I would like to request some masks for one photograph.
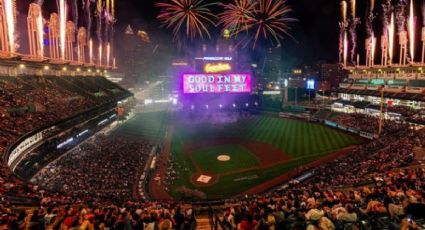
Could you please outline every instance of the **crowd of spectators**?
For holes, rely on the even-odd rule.
[[[377,133],[379,126],[379,120],[377,117],[369,115],[357,113],[345,114],[347,113],[340,113],[337,115],[332,117],[330,120],[338,124],[343,125],[349,128],[351,128],[365,132],[373,134]],[[383,131],[384,132],[392,133],[402,127],[406,127],[406,124],[390,120],[383,120],[383,125],[382,123]]]
[[[359,185],[373,181],[375,174],[385,172],[394,168],[406,167],[412,163],[414,159],[413,147],[418,144],[419,137],[419,133],[407,128],[405,129],[400,129],[390,135],[383,136],[377,141],[368,143],[360,146],[353,150],[351,153],[344,156],[318,168],[316,171],[316,178],[318,183],[325,182],[326,186]],[[329,175],[333,175],[333,177],[329,177]],[[423,131],[419,132],[423,134]]]
[[[23,229],[67,229],[90,230],[95,229],[104,230],[109,229],[124,230],[133,229],[162,230],[183,229],[194,230],[196,225],[196,218],[195,213],[190,206],[173,203],[163,202],[127,202],[119,206],[113,204],[100,206],[94,205],[66,206],[59,206],[36,209],[21,209],[16,211],[4,209],[3,216],[0,220],[0,228],[16,230]],[[8,218],[3,218],[6,214]]]
[[[364,187],[341,190],[323,189],[323,185],[311,181],[292,185],[284,190],[269,193],[227,203],[219,222],[225,229],[318,229],[326,230],[343,229],[423,229],[425,214],[425,202],[423,193],[424,185],[418,182],[425,179],[425,173],[423,169],[404,169],[386,174],[386,182],[370,187]]]
[[[258,229],[357,229],[423,229],[425,221],[425,168],[419,162],[415,162],[414,147],[425,147],[425,130],[416,130],[403,123],[388,122],[384,123],[384,131],[379,139],[360,145],[351,152],[332,161],[315,168],[303,168],[293,177],[313,172],[313,176],[305,181],[293,181],[278,189],[259,195],[229,200],[225,202],[225,208],[219,215],[219,223],[223,229],[241,229],[245,230]],[[7,167],[2,167],[0,171],[0,228],[11,229],[194,229],[196,225],[195,212],[190,206],[167,202],[136,202],[132,192],[152,146],[139,142],[112,136],[98,136],[97,138],[80,146],[49,165],[35,178],[34,183],[26,183],[13,176]],[[334,121],[345,126],[364,131],[371,127],[377,128],[377,119],[357,114],[339,115]],[[41,207],[28,209],[22,208],[11,209],[11,201],[16,202],[19,198],[34,200]],[[167,175],[171,178],[177,176],[171,170]]]
[[[56,161],[51,163],[46,166],[44,171],[38,174],[33,180],[35,184],[38,184],[50,191],[59,192],[75,197],[79,197],[86,201],[99,202],[106,200],[117,203],[133,199],[133,189],[137,181],[138,175],[141,174],[148,159],[152,146],[144,142],[128,140],[121,137],[99,135],[94,139],[80,145]]]
[[[348,154],[314,169],[304,169],[299,175],[313,172],[312,178],[302,182],[292,181],[279,189],[262,195],[235,200],[228,200],[226,208],[221,215],[219,222],[224,229],[364,229],[423,229],[425,225],[425,171],[423,164],[414,165],[413,146],[425,146],[425,130],[415,130],[399,124],[393,124],[385,134],[380,139],[360,146]],[[352,126],[360,130],[365,124],[358,124],[362,126]]]
[[[423,111],[419,113],[412,116],[406,119],[409,121],[412,122],[419,124],[425,125],[425,111]]]
[[[25,76],[11,77],[0,77],[0,127],[2,127],[0,134],[0,153],[3,153],[9,144],[25,133],[71,116],[105,102],[119,97],[126,93],[115,85],[103,78],[94,78],[74,77],[69,79],[57,77],[47,77]],[[96,93],[87,89],[88,84],[90,88],[102,93]]]
[[[420,110],[415,109],[409,106],[397,105],[393,106],[387,106],[387,112],[391,112],[400,114],[404,117],[410,117],[418,113]]]

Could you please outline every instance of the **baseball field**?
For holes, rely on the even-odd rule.
[[[328,158],[332,159],[337,154],[347,152],[352,146],[360,144],[363,140],[355,136],[317,124],[268,116],[255,115],[224,124],[213,124],[206,119],[205,122],[190,123],[181,121],[177,118],[171,119],[166,112],[155,112],[153,113],[142,113],[137,115],[114,132],[129,137],[149,140],[156,143],[164,141],[164,148],[170,158],[173,165],[168,167],[165,172],[172,172],[172,178],[165,183],[171,196],[178,199],[184,198],[197,199],[220,199],[235,195],[260,192],[265,189],[281,183],[287,173],[300,166]],[[165,175],[159,175],[164,179]]]
[[[172,196],[178,198],[194,196],[210,199],[219,199],[243,193],[247,191],[261,191],[262,187],[271,186],[266,183],[297,167],[319,159],[330,154],[340,151],[345,148],[361,143],[362,140],[354,136],[316,124],[300,121],[258,115],[246,118],[242,118],[233,123],[220,125],[213,125],[207,122],[190,126],[176,122],[169,124],[173,127],[170,152],[172,160],[176,163],[175,169],[178,175],[171,181],[170,192]]]

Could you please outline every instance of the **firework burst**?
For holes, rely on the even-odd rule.
[[[256,1],[250,0],[234,0],[233,3],[226,5],[225,10],[220,16],[220,22],[227,28],[233,29],[232,34],[234,37],[242,32],[248,32],[244,38],[245,46],[249,44],[255,49],[256,45],[259,40],[267,40],[280,46],[280,42],[284,35],[291,36],[288,31],[290,28],[288,23],[296,21],[296,19],[288,17],[288,13],[292,11],[290,7],[286,4],[286,0],[260,0]]]
[[[296,21],[294,18],[288,17],[288,13],[293,10],[286,4],[286,0],[259,0],[257,7],[256,14],[254,18],[255,19],[251,25],[252,28],[256,31],[254,37],[253,46],[255,49],[256,42],[260,39],[270,39],[280,45],[280,41],[283,37],[285,35],[292,37],[288,31],[290,28],[288,23]]]
[[[184,34],[184,35],[192,40],[199,35],[202,39],[206,35],[209,37],[211,37],[207,27],[209,24],[215,26],[214,19],[217,17],[210,11],[209,7],[214,4],[210,3],[204,3],[204,0],[170,0],[167,2],[160,2],[155,5],[160,8],[160,12],[157,17],[160,22],[168,28],[173,29],[175,39],[179,39],[180,35]]]
[[[256,6],[256,2],[252,0],[232,0],[234,1],[228,4],[221,4],[224,8],[223,13],[219,14],[219,24],[223,25],[224,29],[228,29],[232,34],[236,34],[242,31],[248,31],[249,24],[252,22],[255,15]]]

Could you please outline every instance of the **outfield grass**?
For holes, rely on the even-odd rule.
[[[146,140],[154,143],[158,143],[162,141],[165,135],[166,129],[168,125],[167,119],[168,117],[167,113],[162,111],[163,112],[150,112],[138,113],[132,118],[128,121],[116,129],[112,134],[130,138],[134,138]]]
[[[220,173],[225,173],[231,171],[248,168],[258,165],[260,163],[259,159],[248,150],[240,145],[222,145],[224,146],[206,148],[202,149],[192,152],[192,159],[196,161],[200,167],[201,172]],[[229,156],[232,158],[228,161],[218,161],[217,157],[224,154]]]
[[[242,119],[232,124],[224,125],[212,125],[208,124],[189,126],[176,124],[177,130],[183,141],[192,140],[204,140],[208,138],[236,137],[259,141],[270,144],[277,148],[282,150],[292,157],[301,157],[308,156],[312,154],[326,153],[333,152],[349,145],[361,143],[361,139],[355,136],[348,134],[317,124],[294,120],[263,116],[253,116],[249,118]]]
[[[171,190],[171,194],[178,199],[182,195],[175,191],[178,187],[183,186],[193,189],[197,189],[206,193],[209,199],[215,199],[222,198],[241,193],[254,186],[278,176],[294,168],[311,162],[345,147],[355,144],[360,144],[362,139],[339,131],[316,124],[301,121],[262,116],[253,116],[249,118],[242,119],[232,124],[222,125],[213,125],[209,124],[193,125],[189,126],[184,124],[175,123],[175,131],[172,142],[171,150],[173,159],[189,171],[181,172],[180,177],[174,181]],[[258,141],[270,144],[279,149],[291,157],[291,161],[262,170],[252,170],[228,175],[220,177],[218,183],[208,187],[196,186],[190,182],[191,175],[196,172],[196,169],[183,149],[184,143],[189,143],[212,138],[225,138],[228,137],[236,137],[245,139]],[[196,151],[195,159],[202,169],[206,168],[211,172],[221,172],[220,163],[214,157],[209,155],[215,155],[208,149]],[[230,171],[249,167],[242,165],[251,162],[251,160],[239,163],[235,162],[233,170],[230,165],[225,167],[225,171]],[[219,151],[229,152],[225,146]],[[240,149],[237,154],[245,154]],[[246,180],[239,180],[242,178],[251,178]]]

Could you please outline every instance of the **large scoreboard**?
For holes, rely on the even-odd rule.
[[[203,73],[198,73],[194,74],[183,74],[183,92],[186,94],[214,93],[251,93],[251,75],[246,73],[217,73],[213,74]]]

